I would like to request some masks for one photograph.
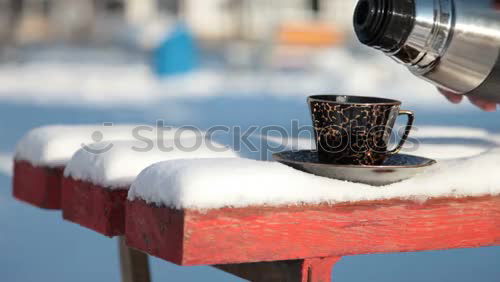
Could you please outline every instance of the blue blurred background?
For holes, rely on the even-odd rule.
[[[31,128],[48,124],[101,123],[105,122],[154,124],[158,118],[176,126],[194,125],[205,129],[215,125],[240,126],[244,128],[273,124],[289,128],[291,119],[298,119],[302,125],[310,123],[305,97],[318,93],[341,93],[390,97],[402,100],[405,108],[416,110],[419,126],[481,129],[500,137],[499,113],[484,113],[468,104],[450,105],[431,85],[419,80],[384,56],[359,46],[352,34],[351,17],[355,0],[283,0],[277,1],[241,0],[0,0],[0,281],[120,281],[117,240],[109,239],[76,225],[63,221],[59,212],[41,210],[16,201],[11,196],[11,164],[16,142]],[[500,281],[500,247],[415,253],[369,255],[343,258],[334,269],[335,281],[451,281]],[[180,267],[152,257],[153,281],[239,281],[238,278],[209,267]]]

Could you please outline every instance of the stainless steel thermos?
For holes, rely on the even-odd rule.
[[[357,5],[354,16],[354,26],[358,39],[364,44],[382,51],[398,62],[403,64],[414,74],[429,81],[439,87],[456,93],[481,98],[495,102],[500,102],[500,20],[499,1],[493,0],[360,0]]]

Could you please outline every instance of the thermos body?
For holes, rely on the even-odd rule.
[[[456,93],[473,96],[500,103],[500,11],[496,10],[495,0],[360,0],[356,9],[354,17],[354,27],[361,42],[369,46],[379,49],[398,62],[404,64],[414,74],[429,81],[439,87]]]

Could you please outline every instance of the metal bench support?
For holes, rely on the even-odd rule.
[[[331,275],[334,264],[338,262],[341,257],[328,257],[326,258],[312,258],[300,260],[296,260],[269,262],[248,263],[238,264],[215,265],[216,268],[253,282],[267,282],[278,281],[301,282],[327,282],[331,281]]]
[[[149,268],[148,255],[135,249],[127,247],[125,244],[125,238],[120,235],[119,239],[120,267],[121,267],[122,282],[151,282]]]

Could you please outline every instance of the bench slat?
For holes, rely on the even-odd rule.
[[[500,196],[489,197],[433,199],[421,203],[413,201],[394,200],[310,206],[229,208],[204,211],[188,210],[179,210],[152,206],[138,200],[127,203],[126,236],[128,245],[180,265],[227,264],[287,260],[322,257],[337,257],[346,255],[435,250],[500,245]]]

